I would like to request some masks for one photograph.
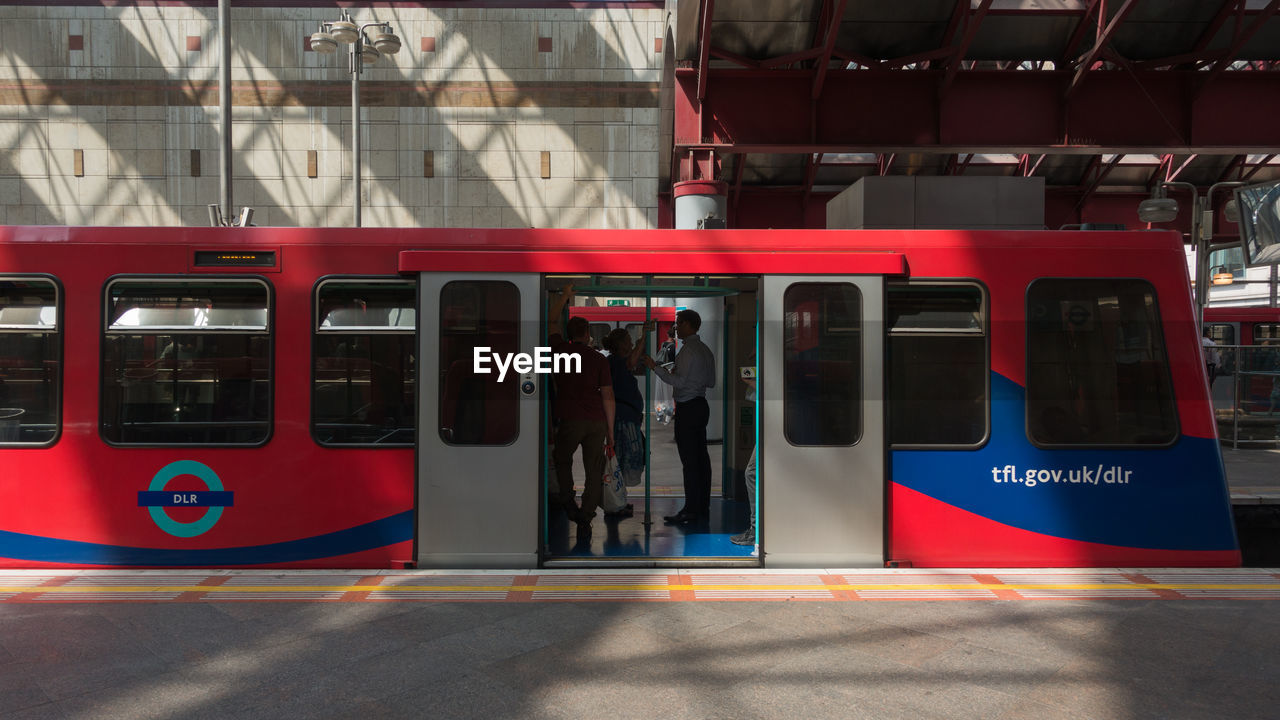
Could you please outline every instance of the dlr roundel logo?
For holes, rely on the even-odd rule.
[[[138,507],[147,507],[152,519],[161,530],[176,537],[191,538],[208,532],[221,518],[224,508],[233,505],[234,493],[225,490],[220,478],[209,466],[195,460],[177,460],[163,467],[154,475],[147,490],[138,492]],[[202,507],[207,508],[201,519],[191,522],[179,522],[169,517],[165,509],[171,507]],[[198,491],[167,491],[166,487],[172,479],[185,475],[193,476],[204,483],[206,490]]]

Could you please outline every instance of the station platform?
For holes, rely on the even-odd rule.
[[[1246,448],[1234,448],[1224,445],[1222,451],[1227,478],[1233,505],[1280,505],[1280,449]]]
[[[0,571],[0,604],[71,602],[163,602],[167,603],[257,601],[321,602],[385,602],[742,601],[778,601],[995,600],[1004,601],[1062,599],[1280,599],[1280,570],[1261,568],[1229,569],[1018,569],[1012,570],[840,569],[807,571],[755,569],[627,569],[496,571],[471,570],[301,571],[243,570]]]
[[[1035,718],[1274,718],[1279,705],[1280,577],[1275,570],[1140,570],[977,570],[926,572],[920,570],[531,572],[0,571],[0,716],[10,720],[61,719],[394,718],[698,718]]]

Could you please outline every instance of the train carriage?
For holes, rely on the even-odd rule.
[[[1240,562],[1179,237],[1166,232],[824,231],[790,230],[646,231],[411,229],[3,227],[0,244],[0,564],[11,567],[533,567],[541,565],[986,566],[1233,566]],[[513,357],[545,346],[548,295],[569,284],[600,297],[660,297],[706,309],[719,367],[720,513],[707,528],[673,529],[631,520],[637,543],[611,543],[617,526],[595,546],[569,547],[545,501],[550,377],[539,372],[481,373],[477,352]],[[743,517],[736,490],[752,446],[759,452],[759,545],[739,550],[726,541]],[[757,366],[760,402],[746,403],[736,375],[742,366]]]

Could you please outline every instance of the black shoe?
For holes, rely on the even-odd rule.
[[[683,510],[672,516],[667,516],[663,519],[668,523],[677,524],[685,524],[695,522],[700,518],[700,515],[686,510]]]

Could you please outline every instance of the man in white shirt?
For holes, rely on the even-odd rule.
[[[646,355],[644,362],[660,380],[672,386],[676,405],[674,420],[675,439],[682,465],[685,494],[685,507],[673,515],[664,517],[668,523],[683,524],[707,520],[709,516],[711,477],[711,462],[707,447],[707,429],[710,413],[705,395],[707,390],[715,385],[715,360],[711,350],[701,341],[697,333],[702,320],[696,311],[686,309],[677,313],[675,326],[677,335],[683,342],[671,370],[667,370]]]
[[[1210,336],[1210,329],[1203,330],[1202,345],[1206,366],[1207,375],[1209,386],[1211,387],[1216,376],[1221,360],[1219,351],[1217,349],[1217,344]]]

